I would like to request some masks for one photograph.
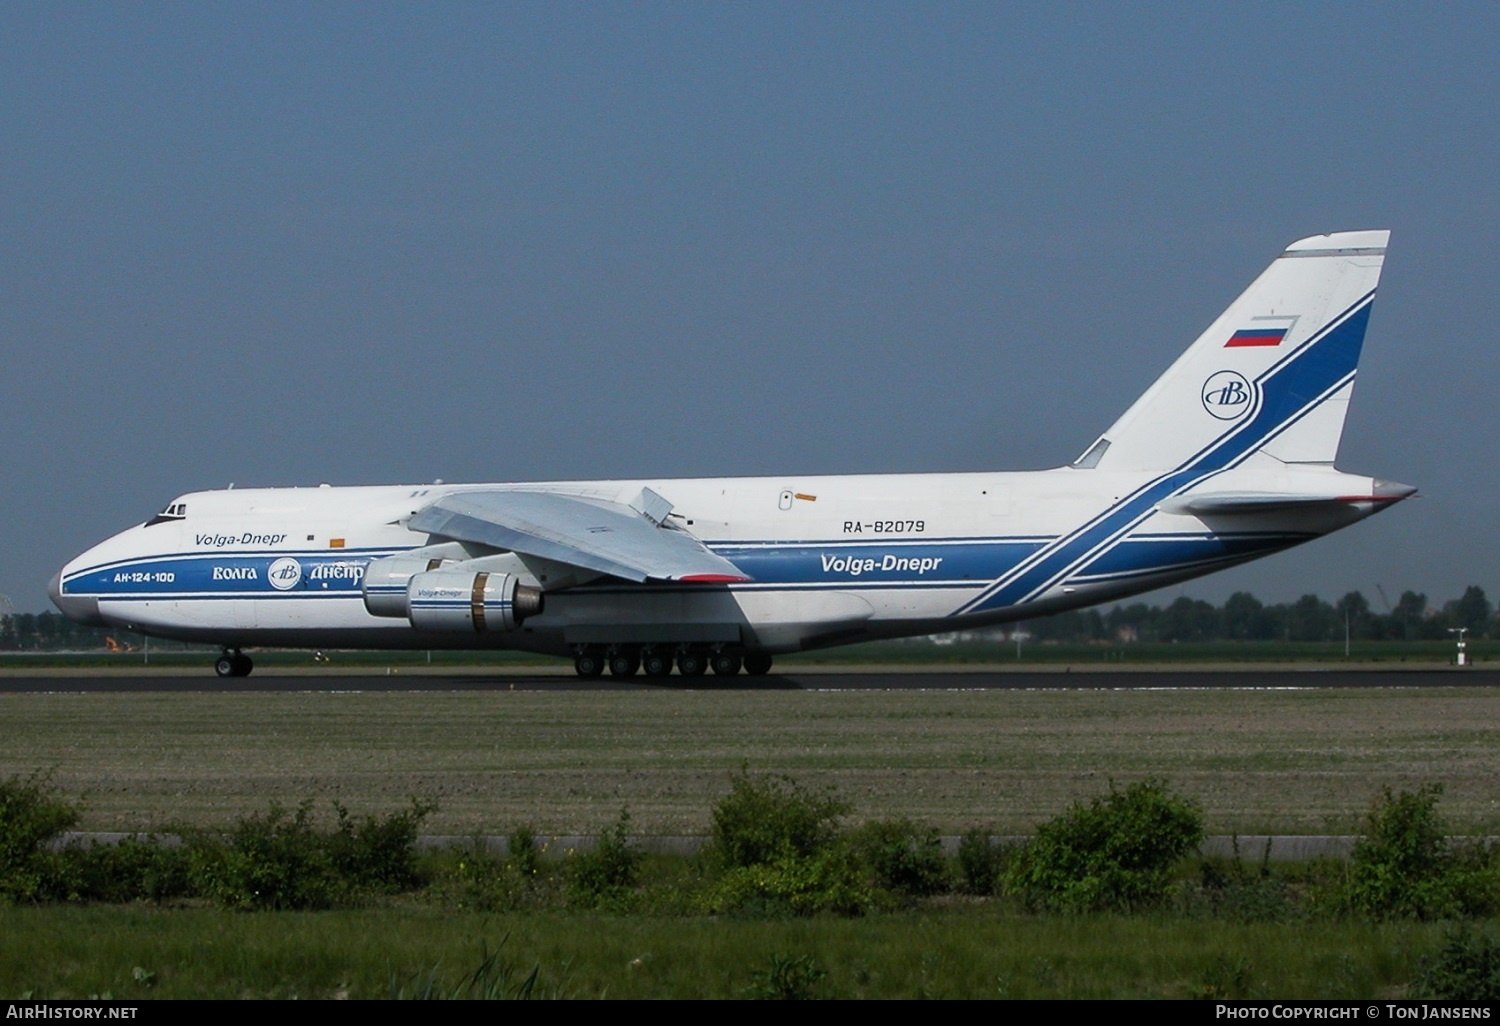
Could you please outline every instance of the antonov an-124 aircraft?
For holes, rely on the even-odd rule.
[[[1414,493],[1414,488],[1333,468],[1389,233],[1353,230],[1293,242],[1133,405],[1071,464],[1045,471],[350,487],[239,489],[190,493],[69,562],[49,584],[56,606],[79,622],[222,645],[216,672],[230,678],[250,673],[246,647],[501,648],[571,656],[580,676],[649,674],[766,673],[775,655],[875,639],[938,633],[1029,618],[1128,596],[1242,563],[1341,529]]]

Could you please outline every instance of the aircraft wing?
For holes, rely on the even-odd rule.
[[[595,498],[543,491],[499,490],[458,492],[442,497],[413,515],[407,523],[411,529],[551,560],[640,583],[649,579],[705,583],[728,583],[750,580],[732,563],[712,552],[695,537],[665,520],[671,504],[647,488],[633,506]]]

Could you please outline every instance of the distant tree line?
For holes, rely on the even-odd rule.
[[[106,637],[114,636],[123,642],[125,637],[121,632],[99,627],[89,627],[77,624],[55,611],[47,611],[39,614],[19,613],[0,618],[0,651],[34,651],[102,649],[106,647]],[[138,644],[140,639],[130,634],[128,644]]]
[[[1141,602],[1104,609],[1096,608],[1063,613],[1019,625],[1032,639],[1076,642],[1331,641],[1403,641],[1447,639],[1450,629],[1467,628],[1470,640],[1500,637],[1495,608],[1481,587],[1469,586],[1462,596],[1435,609],[1424,594],[1406,590],[1386,612],[1375,611],[1362,593],[1353,590],[1331,604],[1310,593],[1291,603],[1267,605],[1247,592],[1234,592],[1222,607],[1183,596],[1164,607]],[[16,614],[0,618],[0,651],[94,650],[108,647],[110,638],[119,646],[140,646],[142,638],[115,629],[80,626],[54,611]]]
[[[1164,607],[1139,602],[1106,609],[1078,610],[1024,623],[1023,628],[1036,640],[1122,642],[1288,641],[1295,642],[1355,641],[1405,641],[1449,639],[1449,629],[1466,628],[1470,639],[1500,637],[1495,608],[1479,586],[1469,586],[1462,597],[1433,608],[1425,594],[1407,590],[1384,612],[1375,611],[1364,594],[1353,590],[1332,604],[1310,593],[1291,603],[1266,605],[1248,592],[1236,592],[1221,606],[1183,596]]]

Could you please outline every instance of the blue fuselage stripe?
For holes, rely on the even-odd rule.
[[[754,579],[731,590],[876,590],[907,589],[975,591],[989,586],[996,577],[1017,567],[1045,544],[1038,538],[929,540],[917,545],[818,546],[802,542],[779,551],[762,542],[742,552],[743,546],[723,545],[715,548]],[[278,588],[271,575],[276,564],[289,558],[285,552],[214,554],[173,554],[95,567],[69,578],[65,591],[118,601],[281,599],[360,599],[366,562],[393,553],[387,549],[347,556],[296,554],[300,575],[293,585]],[[1185,567],[1248,558],[1307,540],[1307,535],[1272,533],[1215,534],[1206,532],[1133,537],[1093,563],[1080,583],[1104,584],[1179,571]],[[662,590],[669,585],[605,585],[590,587],[589,592],[636,593],[643,587]],[[416,606],[468,608],[468,599],[417,601]],[[403,592],[400,588],[370,589],[378,594]],[[703,585],[685,585],[678,590],[702,591]]]
[[[1373,296],[1373,291],[1336,319],[1317,337],[1273,366],[1257,379],[1258,406],[1245,421],[1218,438],[1175,469],[1151,481],[1070,535],[1063,536],[955,611],[955,615],[1017,605],[1037,597],[1089,563],[1154,514],[1156,505],[1170,496],[1238,464],[1325,399],[1351,378],[1358,363]]]

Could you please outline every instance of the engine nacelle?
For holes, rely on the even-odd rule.
[[[467,553],[457,544],[450,543],[426,547],[372,561],[367,564],[362,584],[362,596],[367,611],[372,615],[386,617],[408,617],[407,588],[410,579],[416,574],[439,569],[444,566],[468,558]]]
[[[416,574],[407,582],[406,613],[413,627],[437,631],[470,631],[481,634],[514,629],[528,617],[541,612],[544,598],[540,589],[520,584],[514,575],[453,569],[439,569]]]

